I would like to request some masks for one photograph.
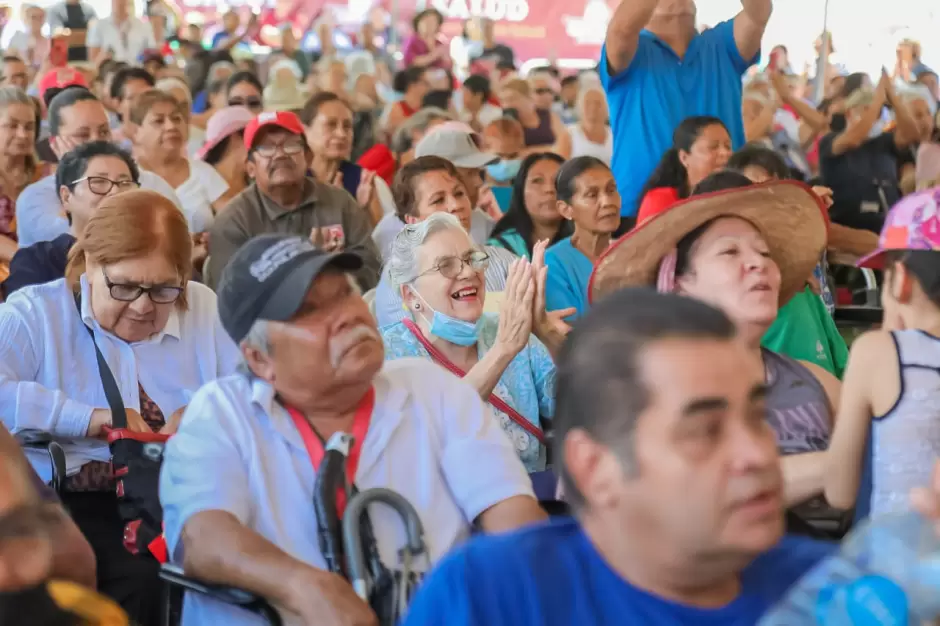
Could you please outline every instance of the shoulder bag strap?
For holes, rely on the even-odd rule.
[[[489,396],[488,401],[493,406],[504,413],[514,422],[533,436],[543,445],[548,445],[544,432],[519,413],[501,398],[494,393]],[[428,352],[432,359],[440,365],[461,378],[465,377],[466,373],[453,363],[425,338],[413,321],[405,319],[403,323]]]
[[[110,410],[112,414],[112,429],[119,430],[127,427],[125,407],[117,383],[96,342],[93,329],[81,320],[81,298],[80,293],[75,293],[75,300],[78,311],[80,323],[84,326],[91,338],[95,349],[99,374]]]

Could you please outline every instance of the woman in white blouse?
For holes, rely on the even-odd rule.
[[[602,87],[592,84],[587,86],[582,86],[577,105],[579,118],[579,122],[568,127],[572,142],[572,158],[583,156],[589,156],[597,158],[609,166],[611,162],[613,149],[612,133],[608,124],[609,114],[606,98]]]
[[[221,200],[228,189],[228,184],[211,166],[200,160],[187,158],[184,153],[186,137],[186,117],[174,96],[158,90],[151,90],[138,96],[130,113],[131,122],[135,127],[133,141],[135,158],[142,168],[158,174],[174,188],[193,234],[200,234],[208,231],[214,220],[215,213],[222,208]]]
[[[186,140],[184,151],[189,158],[195,158],[205,142],[206,138],[206,130],[194,125],[192,112],[193,106],[192,94],[186,82],[179,78],[173,77],[167,77],[157,81],[155,88],[174,97],[180,106],[186,120],[185,130]]]
[[[99,590],[118,601],[137,624],[150,625],[161,612],[157,561],[148,556],[130,554],[123,546],[124,530],[109,461],[109,448],[103,436],[112,419],[96,358],[96,343],[116,381],[125,408],[129,430],[174,434],[186,405],[199,386],[235,371],[239,351],[221,327],[216,310],[216,295],[208,288],[188,280],[191,272],[191,237],[181,211],[160,193],[134,189],[104,199],[71,251],[65,278],[48,283],[24,287],[0,307],[0,417],[13,434],[31,430],[52,434],[65,448],[69,476],[64,483],[62,500],[93,547],[98,563]],[[50,473],[48,460],[36,450],[26,450],[34,467],[46,479]]]

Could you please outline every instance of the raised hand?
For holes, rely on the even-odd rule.
[[[571,308],[550,312],[546,311],[546,285],[548,269],[544,261],[545,250],[548,246],[548,240],[543,240],[536,243],[533,248],[532,266],[533,270],[533,280],[535,284],[535,297],[533,301],[533,333],[551,349],[560,343],[570,331],[570,327],[563,319],[576,313],[577,309]]]
[[[535,296],[535,290],[532,278],[532,267],[526,259],[518,259],[510,265],[504,299],[501,306],[497,334],[496,343],[508,353],[514,355],[519,353],[527,344],[533,328],[532,306]]]
[[[375,193],[375,186],[374,184],[375,172],[363,169],[362,173],[356,194],[357,201],[360,206],[368,208],[371,203]]]

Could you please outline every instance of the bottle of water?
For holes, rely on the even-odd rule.
[[[914,513],[878,516],[862,524],[844,540],[838,553],[820,563],[803,577],[790,591],[787,596],[761,619],[758,626],[920,626],[940,616],[940,538],[933,525]]]

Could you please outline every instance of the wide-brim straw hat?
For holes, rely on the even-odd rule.
[[[768,245],[771,257],[779,267],[781,275],[779,299],[781,307],[805,287],[827,244],[829,220],[824,204],[808,186],[796,181],[778,181],[691,197],[644,221],[614,243],[597,261],[588,286],[589,301],[593,302],[614,291],[631,286],[656,286],[661,262],[687,234],[704,224],[720,217],[736,217],[746,220],[754,226]]]

